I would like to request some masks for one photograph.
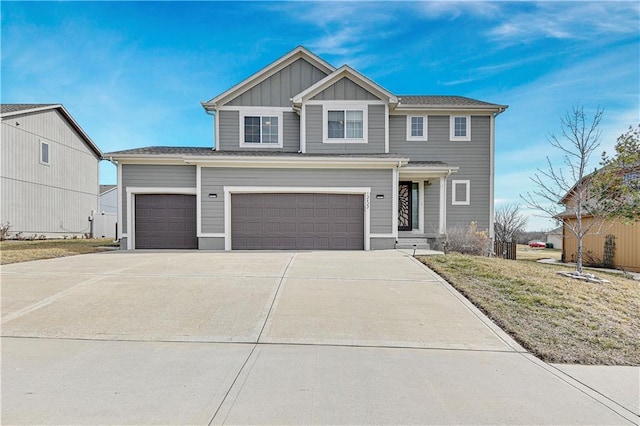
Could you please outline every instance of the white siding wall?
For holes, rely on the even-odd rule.
[[[2,195],[0,210],[0,223],[11,222],[11,232],[23,232],[24,236],[29,236],[34,234],[52,236],[87,233],[91,230],[88,218],[98,206],[98,158],[57,110],[50,110],[26,115],[3,118],[0,145],[0,170]],[[40,141],[49,143],[49,165],[40,164]]]

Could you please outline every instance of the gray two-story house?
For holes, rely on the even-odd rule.
[[[494,131],[495,117],[508,107],[457,96],[405,96],[393,94],[347,65],[337,68],[300,46],[228,90],[201,105],[213,119],[215,147],[148,147],[104,154],[118,164],[120,240],[123,248],[192,248],[226,250],[269,249],[345,249],[362,250],[395,248],[403,239],[434,241],[454,226],[468,227],[475,220],[479,229],[493,230]]]

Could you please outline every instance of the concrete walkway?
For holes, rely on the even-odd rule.
[[[2,424],[13,424],[537,424],[638,424],[638,368],[552,366],[531,356],[446,283],[406,253],[398,251],[369,252],[112,252],[2,266]]]

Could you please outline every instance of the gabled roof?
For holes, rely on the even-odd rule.
[[[355,83],[366,89],[382,99],[392,104],[396,104],[398,101],[395,95],[384,88],[347,65],[343,65],[325,78],[320,80],[302,92],[294,96],[292,100],[294,105],[300,105],[305,101],[310,99],[328,87],[334,84],[342,78],[347,77]]]
[[[102,195],[113,190],[117,188],[117,185],[99,185],[99,194]]]
[[[490,103],[470,98],[459,96],[433,95],[398,95],[398,104],[396,109],[449,109],[456,109],[473,110],[477,109],[486,110],[495,110],[502,113],[509,106]]]
[[[253,87],[284,68],[301,58],[330,75],[336,68],[302,46],[298,46],[293,50],[236,85],[212,99],[206,102],[202,102],[203,107],[207,110],[213,110]]]
[[[60,112],[93,152],[97,155],[99,159],[103,159],[103,154],[97,146],[61,104],[0,104],[0,117],[4,119],[4,118],[43,111],[56,109]]]

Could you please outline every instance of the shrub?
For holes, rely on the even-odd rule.
[[[0,241],[2,241],[6,240],[9,236],[9,232],[11,227],[10,222],[7,221],[6,223],[0,224]]]
[[[448,229],[446,239],[446,248],[445,252],[452,251],[458,252],[463,254],[480,255],[486,255],[490,252],[488,231],[484,230],[478,231],[476,222],[472,222],[468,228],[465,228],[458,226]]]

